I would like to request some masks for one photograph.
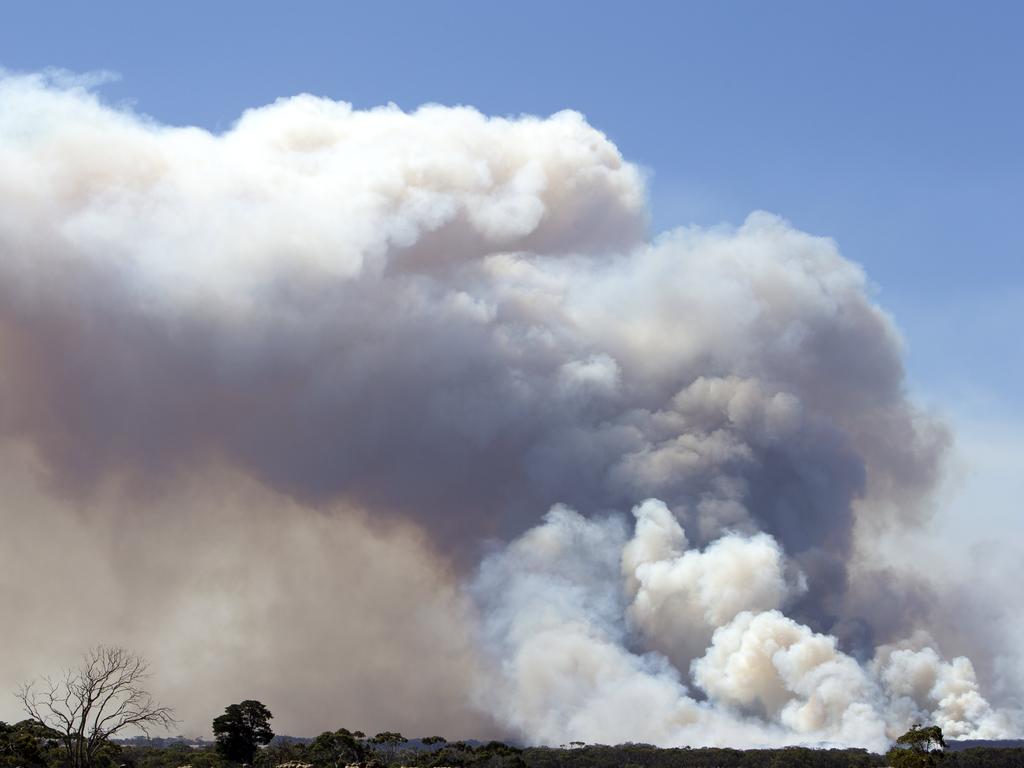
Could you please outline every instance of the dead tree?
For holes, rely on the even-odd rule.
[[[100,749],[117,733],[133,727],[148,736],[153,727],[167,728],[175,723],[172,709],[157,704],[142,686],[149,675],[148,664],[143,658],[122,648],[100,645],[85,653],[79,667],[65,669],[57,680],[49,677],[23,685],[17,694],[25,710],[33,720],[56,731],[65,750],[71,768],[91,768]]]

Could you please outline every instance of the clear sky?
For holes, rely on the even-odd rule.
[[[976,477],[1004,468],[985,482],[985,495],[1007,521],[1020,515],[1006,493],[1022,489],[1011,454],[1024,444],[1018,429],[1024,422],[1024,230],[1019,221],[1024,173],[1024,45],[1024,5],[1013,2],[736,2],[672,3],[530,2],[288,3],[198,3],[22,3],[5,5],[0,30],[0,66],[19,71],[58,67],[78,72],[108,70],[120,76],[102,92],[164,122],[224,129],[246,108],[304,91],[367,106],[391,102],[408,109],[425,102],[470,104],[489,114],[548,113],[576,108],[615,141],[625,156],[650,170],[654,230],[687,223],[739,222],[754,208],[777,212],[805,231],[835,237],[844,255],[864,265],[884,305],[906,333],[911,384],[925,402],[945,409],[962,428],[963,444],[977,465],[982,445],[991,452]]]

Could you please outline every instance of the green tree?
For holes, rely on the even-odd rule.
[[[365,743],[365,734],[360,731],[351,732],[347,729],[343,728],[336,731],[329,731],[319,734],[309,746],[307,754],[313,764],[325,768],[340,768],[349,763],[364,763],[367,751]]]
[[[940,764],[944,756],[945,743],[941,729],[937,726],[922,726],[916,723],[910,730],[898,738],[895,745],[886,755],[887,764],[893,768],[926,768]]]
[[[403,745],[409,741],[402,734],[395,732],[381,732],[370,739],[370,743],[381,761],[385,765],[389,765],[394,762]]]
[[[47,753],[55,749],[59,743],[60,737],[59,733],[33,720],[24,720],[12,725],[0,721],[0,768],[40,768],[47,764]]]
[[[223,714],[214,719],[212,727],[219,753],[229,761],[245,764],[251,764],[259,747],[268,744],[274,736],[269,724],[272,714],[264,704],[255,700],[246,700],[238,704],[229,705]]]

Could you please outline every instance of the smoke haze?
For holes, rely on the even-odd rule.
[[[875,541],[926,525],[951,442],[945,425],[908,399],[895,325],[873,301],[865,275],[832,243],[760,211],[735,228],[684,227],[649,238],[643,174],[579,114],[492,119],[466,107],[368,110],[305,95],[248,111],[224,134],[167,126],[103,103],[86,87],[37,75],[0,78],[0,441],[4,454],[0,598],[10,650],[0,662],[0,684],[9,688],[100,641],[131,645],[153,661],[156,689],[194,732],[241,696],[266,700],[281,732],[306,733],[342,726],[562,744],[570,739],[740,745],[826,742],[881,747],[915,720],[935,720],[951,737],[990,738],[1021,733],[993,627],[952,631],[926,578],[875,558]]]

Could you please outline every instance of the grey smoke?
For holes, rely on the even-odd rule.
[[[780,743],[812,736],[872,745],[899,722],[868,664],[878,645],[904,643],[929,622],[928,600],[905,612],[863,597],[880,576],[859,557],[885,531],[925,523],[950,439],[945,426],[906,397],[898,332],[871,298],[866,278],[828,239],[807,235],[771,214],[753,213],[739,228],[682,228],[648,239],[643,175],[579,114],[490,119],[469,108],[357,109],[305,95],[249,111],[225,134],[171,127],[103,104],[89,89],[34,76],[6,76],[0,86],[0,439],[38,470],[24,503],[3,508],[5,526],[47,504],[109,546],[123,536],[144,552],[162,525],[186,525],[198,542],[181,553],[182,570],[212,574],[197,586],[175,571],[144,581],[156,602],[235,579],[211,564],[222,545],[241,559],[249,536],[276,584],[302,549],[275,552],[274,539],[327,526],[358,552],[364,540],[410,568],[407,581],[443,584],[443,606],[422,612],[407,607],[386,562],[372,561],[353,590],[368,624],[427,626],[428,650],[349,632],[351,613],[305,630],[302,611],[281,608],[290,630],[338,638],[347,659],[326,647],[303,662],[348,679],[372,647],[390,649],[384,680],[421,680],[403,714],[394,712],[385,692],[338,691],[339,713],[367,700],[374,728],[411,722],[435,685],[418,660],[446,653],[463,672],[440,684],[451,707],[434,710],[431,731],[474,711],[481,679],[504,685],[517,709],[494,722],[474,714],[479,730],[511,728],[526,739],[565,740],[551,723],[595,723],[572,707],[601,708],[608,719],[649,687],[674,708],[706,719],[716,740]],[[492,578],[498,564],[543,544],[541,514],[558,503],[605,523],[578,521],[580,540],[564,544],[566,562],[605,539],[602,558],[586,565],[586,578],[611,590],[572,608],[576,630],[599,635],[614,672],[586,695],[562,685],[566,698],[541,696],[542,713],[514,697],[518,678],[493,673],[494,655],[520,658],[514,635],[576,575],[549,577],[546,560],[530,586]],[[842,669],[863,676],[865,728],[808,727],[807,713],[712,683],[712,662],[693,668],[704,694],[687,694],[688,668],[749,613],[750,627],[782,622],[795,644],[836,634]],[[686,531],[661,543],[668,603],[703,616],[693,632],[649,605],[654,583],[621,566],[630,528],[617,515],[654,497]],[[720,616],[721,584],[701,598],[699,581],[733,550],[771,563],[772,583],[751,593],[743,576],[730,600],[743,608]],[[293,594],[346,593],[347,555],[323,560]],[[233,506],[208,502],[224,476],[258,489],[262,512],[249,523]],[[269,663],[291,647],[288,633],[268,614],[230,636],[260,636],[260,658]],[[14,601],[16,574],[33,568],[25,553],[43,545],[34,529],[4,559],[3,601]],[[175,624],[154,640],[127,617],[115,626],[146,648],[176,646]],[[964,733],[997,733],[1000,720],[980,706],[961,719]],[[636,738],[671,743],[689,731],[637,722]],[[114,556],[109,591],[136,576]],[[473,573],[490,541],[517,540]],[[240,587],[239,605],[258,606],[257,593]],[[297,703],[282,677],[268,687]],[[912,699],[916,708],[936,706],[927,691]],[[468,578],[474,603],[459,596]],[[538,676],[545,661],[526,656]]]

